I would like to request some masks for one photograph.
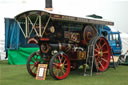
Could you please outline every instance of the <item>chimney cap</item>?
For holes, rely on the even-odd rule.
[[[53,8],[45,8],[45,10],[49,11],[53,11]]]

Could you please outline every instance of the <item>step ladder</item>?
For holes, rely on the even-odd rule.
[[[116,65],[115,64],[113,55],[112,48],[110,48],[111,56],[110,61],[112,59],[113,66],[111,67],[115,69],[116,69]]]
[[[89,44],[88,49],[87,55],[86,62],[84,70],[84,76],[90,75],[91,77],[92,75],[93,70],[94,58],[95,60],[94,55],[94,45],[90,45]],[[88,74],[87,70],[87,66],[89,67],[89,71],[88,69],[89,73]]]

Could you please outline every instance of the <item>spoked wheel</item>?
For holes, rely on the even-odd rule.
[[[31,54],[28,59],[27,64],[27,70],[31,76],[32,75],[34,78],[36,76],[37,68],[39,63],[40,65],[41,61],[42,63],[40,53],[39,52],[35,52]]]
[[[69,60],[67,55],[63,53],[58,53],[52,57],[50,61],[49,68],[50,73],[53,78],[58,79],[63,79],[67,77],[70,71],[70,60]]]
[[[98,71],[102,71],[102,72],[106,70],[107,70],[108,67],[110,62],[110,56],[111,52],[110,54],[110,49],[108,41],[103,37],[97,37],[93,38],[92,44],[94,45],[94,50],[95,62],[95,66]]]

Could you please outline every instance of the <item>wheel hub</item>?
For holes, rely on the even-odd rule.
[[[34,64],[37,68],[38,66],[38,62],[35,62]]]
[[[59,63],[57,67],[59,69],[63,69],[64,68],[64,64],[60,63]]]
[[[103,56],[103,52],[101,50],[100,55],[101,58]]]

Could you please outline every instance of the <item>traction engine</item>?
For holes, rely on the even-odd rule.
[[[16,21],[17,21],[21,29],[21,30],[24,34],[25,38],[27,38],[29,43],[39,44],[38,45],[40,49],[40,50],[31,54],[28,59],[27,64],[27,69],[31,76],[36,76],[38,64],[48,64],[49,71],[51,76],[56,79],[62,79],[66,78],[69,74],[70,70],[74,70],[79,68],[80,65],[89,64],[90,60],[91,59],[87,59],[91,54],[95,60],[91,60],[95,63],[93,63],[93,70],[95,70],[103,72],[108,68],[110,60],[110,47],[107,39],[103,36],[98,35],[101,33],[103,26],[110,25],[114,25],[114,23],[112,22],[96,19],[94,19],[86,17],[78,17],[63,15],[45,11],[37,10],[31,10],[33,11],[28,11],[20,14],[15,17]],[[92,49],[90,49],[91,47],[92,45]]]

